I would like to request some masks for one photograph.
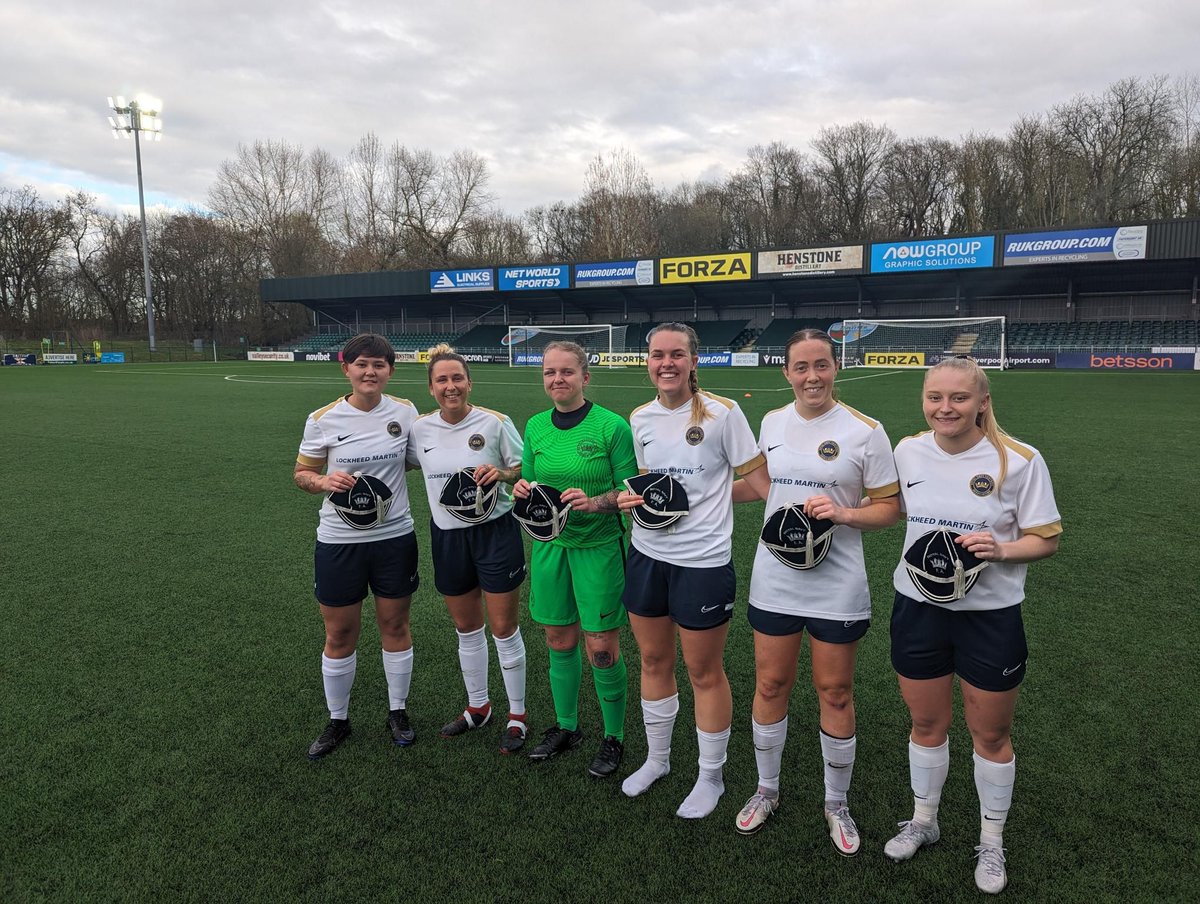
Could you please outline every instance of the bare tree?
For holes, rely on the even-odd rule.
[[[951,232],[964,233],[999,230],[1016,222],[1015,214],[1013,170],[1007,144],[1003,139],[988,135],[968,134],[956,150],[955,177],[953,184],[953,213],[949,228]]]
[[[824,215],[828,218],[821,230],[829,240],[862,240],[874,237],[878,224],[881,195],[880,186],[884,164],[897,139],[889,127],[859,120],[846,126],[833,126],[822,129],[812,144],[818,156],[816,175],[824,190]]]
[[[884,160],[881,187],[886,214],[885,231],[911,237],[945,234],[950,227],[953,211],[952,201],[955,171],[955,147],[945,139],[931,138],[898,141]]]
[[[1157,76],[1149,79],[1126,78],[1112,84],[1103,94],[1079,97],[1052,109],[1051,121],[1081,165],[1085,180],[1080,213],[1084,218],[1104,222],[1140,217],[1149,214],[1156,166],[1170,142],[1175,123],[1174,95],[1165,76]]]
[[[70,214],[66,205],[49,206],[42,202],[36,191],[29,185],[15,191],[0,189],[0,320],[10,326],[36,321],[40,307],[52,300],[43,296],[53,268],[64,246],[70,230]]]
[[[732,247],[745,249],[786,245],[817,238],[818,233],[808,216],[813,208],[819,189],[807,159],[801,153],[778,142],[766,146],[756,145],[748,150],[746,164],[728,179],[725,188],[726,209],[732,236]]]
[[[583,237],[579,252],[582,257],[597,259],[614,259],[655,254],[659,243],[657,225],[660,206],[660,198],[649,176],[636,156],[625,149],[615,149],[607,155],[597,155],[588,166],[585,192],[578,204],[578,214]]]

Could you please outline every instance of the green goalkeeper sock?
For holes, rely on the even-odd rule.
[[[618,656],[617,660],[612,666],[603,669],[593,666],[592,671],[594,683],[599,700],[603,718],[605,735],[614,737],[622,741],[627,701],[627,668],[623,656]]]
[[[569,651],[549,650],[549,677],[558,725],[565,730],[574,731],[578,726],[578,703],[582,677],[582,662],[578,644]]]

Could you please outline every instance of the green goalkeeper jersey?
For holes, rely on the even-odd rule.
[[[590,496],[596,496],[622,486],[625,479],[638,473],[630,426],[622,417],[592,402],[588,411],[580,422],[566,430],[556,426],[552,420],[553,410],[542,412],[530,418],[525,427],[521,477],[531,482],[543,483],[562,491],[577,486]],[[619,514],[592,514],[572,512],[562,533],[553,543],[566,547],[577,548],[598,546],[622,536],[624,529]]]

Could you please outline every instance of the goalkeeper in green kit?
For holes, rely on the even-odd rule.
[[[638,474],[630,427],[622,417],[583,398],[590,377],[587,352],[575,342],[555,341],[546,346],[543,357],[543,386],[555,407],[532,417],[526,425],[521,477],[512,490],[518,502],[562,495],[552,503],[571,508],[565,522],[555,517],[549,539],[534,543],[530,563],[530,609],[533,619],[545,628],[550,660],[549,674],[557,721],[528,755],[535,761],[548,760],[577,746],[582,739],[578,715],[582,670],[579,642],[582,633],[604,721],[604,736],[588,772],[599,779],[615,774],[621,763],[628,674],[619,648],[619,630],[628,620],[620,598],[624,587],[625,533],[615,500],[624,479]]]

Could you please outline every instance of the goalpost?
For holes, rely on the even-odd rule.
[[[844,321],[841,340],[841,367],[931,367],[946,357],[971,357],[983,368],[1002,369],[1006,366],[1006,318],[1002,316],[989,317],[894,320],[878,319],[848,319]]]
[[[508,348],[509,367],[530,366],[541,367],[543,348],[552,341],[560,339],[576,342],[588,352],[592,366],[600,363],[602,353],[608,356],[609,366],[619,366],[613,359],[614,353],[625,352],[626,325],[598,324],[559,325],[512,326],[500,342]]]

